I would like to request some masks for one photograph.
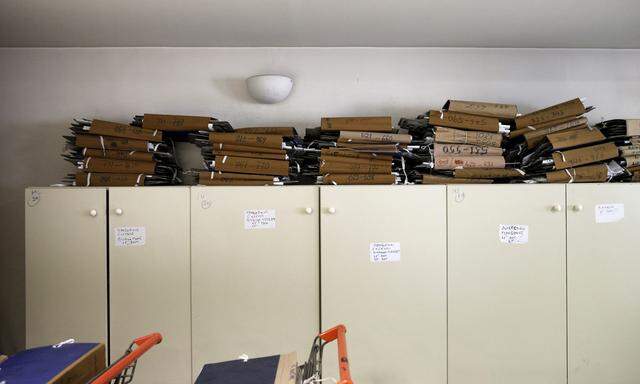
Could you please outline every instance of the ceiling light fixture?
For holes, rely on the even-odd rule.
[[[278,103],[285,100],[291,92],[293,85],[293,79],[289,76],[273,74],[263,74],[249,77],[246,81],[248,91],[252,98],[261,103],[268,104]]]

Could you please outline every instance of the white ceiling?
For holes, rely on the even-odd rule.
[[[0,46],[251,46],[404,46],[459,47],[623,48],[640,48],[640,0],[346,0],[0,0]]]

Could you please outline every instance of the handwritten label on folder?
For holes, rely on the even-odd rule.
[[[601,204],[595,206],[595,217],[596,223],[610,223],[617,222],[623,219],[625,214],[624,209],[624,204]]]
[[[141,246],[145,245],[146,241],[146,227],[116,227],[115,230],[115,245],[119,247],[137,246]]]
[[[401,250],[399,242],[371,242],[370,245],[370,261],[373,263],[399,262],[401,257]]]
[[[528,225],[510,224],[499,224],[499,238],[501,243],[508,244],[524,244],[528,243]]]
[[[248,230],[257,229],[276,229],[276,209],[259,209],[257,210],[244,210],[244,228]]]

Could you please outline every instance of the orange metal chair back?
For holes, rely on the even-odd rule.
[[[346,327],[343,325],[338,325],[320,334],[319,337],[326,342],[337,340],[338,356],[339,370],[340,380],[337,384],[353,384],[350,373],[349,362],[347,353],[346,338]]]

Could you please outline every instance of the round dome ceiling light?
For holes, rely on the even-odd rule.
[[[290,95],[293,85],[293,79],[285,75],[265,74],[252,76],[246,79],[247,89],[252,98],[261,103],[268,104],[278,103],[283,101]]]

